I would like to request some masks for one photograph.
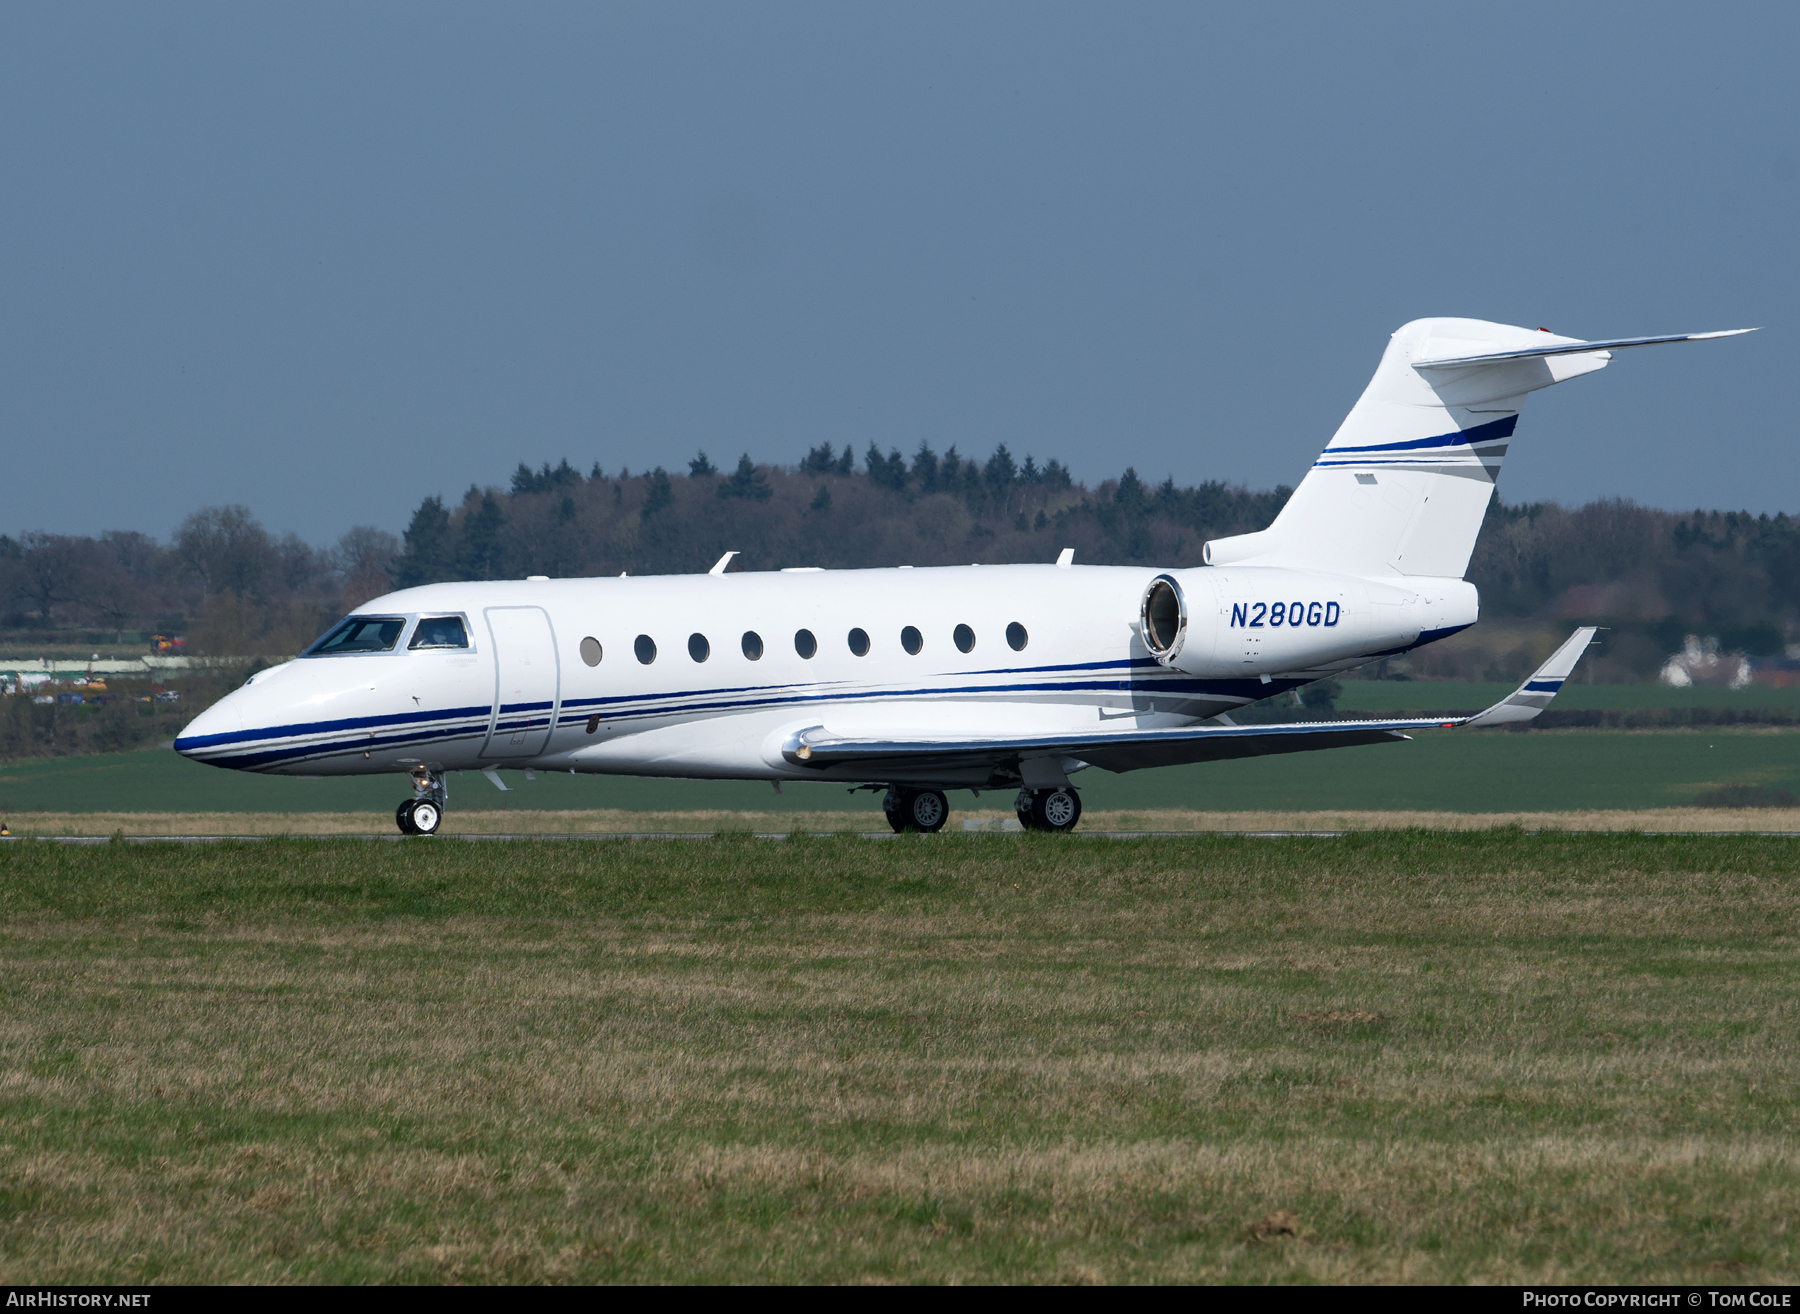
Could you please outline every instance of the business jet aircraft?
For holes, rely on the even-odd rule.
[[[1495,726],[1536,717],[1572,671],[1595,631],[1582,627],[1510,697],[1474,717],[1235,725],[1228,714],[1246,704],[1438,640],[1477,621],[1478,593],[1463,577],[1526,393],[1602,369],[1617,350],[1742,332],[1586,341],[1476,319],[1415,320],[1394,333],[1371,383],[1269,529],[1207,542],[1202,568],[1077,567],[1066,549],[1055,564],[725,574],[729,554],[706,575],[430,584],[364,604],[295,660],[262,672],[195,719],[174,746],[190,758],[233,769],[298,776],[409,773],[414,789],[395,814],[402,832],[433,834],[447,805],[446,772],[478,769],[503,789],[497,768],[717,779],[831,781],[885,790],[885,811],[895,830],[937,831],[949,816],[945,789],[1016,789],[1015,810],[1029,829],[1065,831],[1082,810],[1070,777],[1090,765],[1112,771],[1403,740],[1412,729]]]

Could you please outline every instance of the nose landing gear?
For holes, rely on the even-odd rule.
[[[402,802],[396,810],[396,823],[403,834],[426,836],[434,834],[438,829],[447,805],[447,785],[442,771],[431,770],[421,765],[414,767],[410,773],[415,792],[413,798]]]
[[[927,833],[934,833],[942,829],[949,816],[948,802],[944,794],[937,790],[903,790],[891,787],[883,801],[884,812],[891,827],[897,834],[912,830]]]
[[[1022,789],[1015,799],[1015,811],[1023,827],[1028,830],[1051,832],[1066,832],[1074,827],[1081,815],[1080,797],[1073,788],[1060,787],[1040,789]]]

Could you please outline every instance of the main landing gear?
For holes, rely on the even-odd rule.
[[[1080,797],[1072,787],[1061,786],[1052,788],[1022,789],[1015,800],[1015,809],[1023,829],[1044,832],[1067,832],[1075,826],[1081,815]],[[884,812],[893,831],[933,833],[942,829],[949,816],[948,802],[942,791],[906,789],[890,787],[883,801]]]
[[[891,786],[883,801],[884,812],[890,825],[895,832],[916,831],[926,833],[933,833],[941,830],[949,815],[948,800],[939,790],[904,790]]]
[[[413,798],[403,801],[396,810],[396,823],[403,834],[425,836],[433,835],[438,829],[447,805],[447,787],[443,771],[431,771],[423,766],[415,766],[410,773],[415,792]]]
[[[1071,830],[1080,818],[1081,808],[1079,797],[1074,789],[1064,786],[1054,788],[1022,789],[1015,799],[1015,811],[1023,827],[1027,830],[1051,832],[1065,832]]]

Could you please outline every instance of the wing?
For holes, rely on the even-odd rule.
[[[826,726],[809,727],[788,737],[782,755],[795,767],[815,769],[854,767],[876,778],[890,768],[915,778],[934,769],[963,773],[982,766],[1012,772],[1033,759],[1049,759],[1065,771],[1087,764],[1118,772],[1143,768],[1406,740],[1410,730],[1489,726],[1529,721],[1546,708],[1597,631],[1584,626],[1510,696],[1475,716],[1448,719],[1419,718],[1293,723],[1247,726],[1207,724],[1168,730],[1070,731],[999,738],[965,737],[848,737],[833,735]]]

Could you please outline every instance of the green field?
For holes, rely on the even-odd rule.
[[[1794,1282],[1800,1271],[1792,1221],[1800,1209],[1799,842],[1749,837],[1554,836],[1495,832],[1275,840],[961,836],[603,844],[322,842],[0,847],[0,1282],[1235,1281],[1598,1283]]]
[[[1770,708],[1800,710],[1800,687],[1774,688],[1755,684],[1740,690],[1706,687],[1679,689],[1649,682],[1633,684],[1566,684],[1551,705],[1555,710],[1724,709],[1744,710]],[[1400,681],[1346,680],[1335,705],[1341,710],[1380,712],[1482,710],[1512,693],[1518,685],[1511,683],[1486,683],[1447,681]]]
[[[1101,810],[1186,808],[1214,811],[1355,809],[1490,812],[1660,808],[1687,805],[1699,792],[1729,784],[1760,785],[1800,793],[1800,734],[1722,729],[1702,732],[1422,732],[1411,742],[1120,774],[1089,770],[1076,776],[1086,808]],[[8,812],[284,812],[389,811],[410,790],[400,775],[325,781],[271,778],[220,770],[186,761],[167,749],[61,759],[30,759],[0,766],[0,808]],[[826,785],[787,785],[779,797],[764,783],[667,781],[541,773],[532,782],[509,770],[510,791],[499,793],[477,772],[451,776],[451,809],[563,809],[820,811],[879,810],[879,796]],[[1011,793],[988,791],[979,806],[1007,808]],[[961,791],[951,798],[958,808],[976,801]]]

